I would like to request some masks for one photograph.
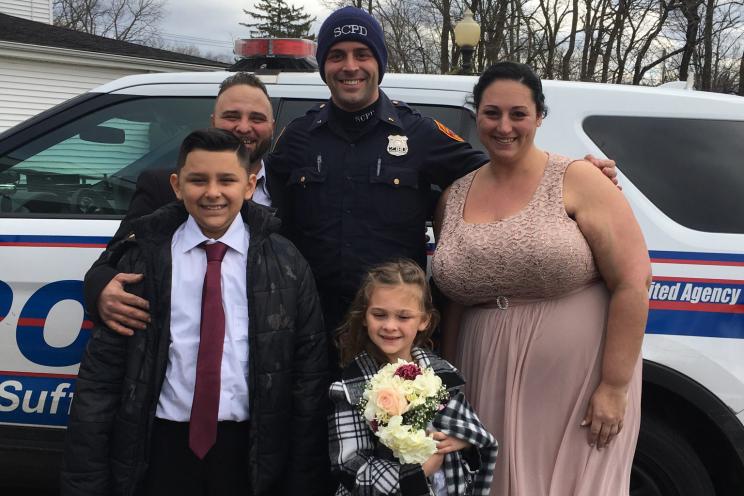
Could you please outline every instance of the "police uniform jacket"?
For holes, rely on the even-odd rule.
[[[368,267],[395,257],[408,257],[425,267],[426,257],[425,222],[433,210],[432,184],[443,189],[459,178],[486,162],[488,158],[436,121],[422,116],[404,103],[390,100],[381,90],[372,120],[362,133],[350,138],[335,117],[330,103],[318,104],[301,117],[294,120],[284,130],[268,160],[267,169],[268,184],[274,207],[278,208],[285,232],[307,259],[316,277],[321,294],[336,293],[350,299],[358,287],[361,276]]]

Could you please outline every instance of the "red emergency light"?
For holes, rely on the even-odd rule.
[[[292,57],[296,58],[315,57],[317,45],[314,41],[305,39],[287,38],[256,38],[254,39],[242,39],[236,40],[234,48],[234,53],[241,57]]]

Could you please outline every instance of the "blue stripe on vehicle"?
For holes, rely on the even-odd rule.
[[[35,376],[19,373],[7,372],[8,375],[0,374],[0,389],[3,393],[0,400],[0,423],[9,424],[60,426],[66,426],[68,414],[75,387],[75,380],[66,376]]]
[[[744,314],[738,313],[722,313],[687,311],[671,310],[659,310],[651,309],[649,313],[646,330],[650,334],[657,334],[691,336],[744,339]]]
[[[107,244],[111,238],[110,236],[59,236],[37,235],[8,235],[0,234],[0,243],[48,243],[71,244]]]

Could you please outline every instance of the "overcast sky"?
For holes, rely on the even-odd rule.
[[[239,25],[238,22],[250,22],[251,18],[243,13],[243,9],[254,10],[255,0],[166,0],[165,7],[167,12],[161,28],[161,36],[168,44],[191,45],[199,47],[204,54],[211,52],[232,55],[233,39],[241,37],[248,37],[248,28]],[[289,5],[304,6],[304,11],[318,18],[312,30],[317,33],[318,28],[330,11],[315,0],[288,0]]]

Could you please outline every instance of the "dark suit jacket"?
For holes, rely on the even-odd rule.
[[[111,254],[111,247],[131,233],[131,221],[153,212],[162,206],[177,200],[170,184],[169,178],[172,172],[168,169],[150,169],[142,172],[137,180],[136,189],[131,199],[129,208],[117,231],[109,242],[106,249],[88,271],[84,279],[84,296],[86,309],[94,321],[98,322],[97,301],[102,289],[119,273],[109,262]]]

